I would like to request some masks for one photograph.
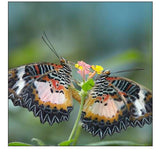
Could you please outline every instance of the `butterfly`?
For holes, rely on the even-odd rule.
[[[72,105],[72,95],[70,89],[69,91],[69,86],[71,82],[71,71],[70,67],[61,61],[61,64],[59,65],[51,63],[43,63],[26,65],[13,69],[9,70],[9,80],[8,84],[9,90],[9,97],[12,101],[15,106],[21,106],[28,109],[29,111],[33,111],[35,117],[39,116],[42,123],[48,121],[51,126],[54,122],[58,123],[69,119],[69,115],[73,108]]]
[[[81,119],[83,124],[82,126],[86,131],[91,133],[94,136],[98,134],[100,138],[104,138],[105,135],[111,135],[116,132],[119,133],[122,129],[126,130],[130,126],[135,127],[137,126],[142,127],[146,124],[152,124],[152,92],[147,89],[141,85],[133,81],[126,78],[120,77],[110,77],[110,71],[108,71],[103,73],[95,79],[95,85],[90,92],[88,97],[85,102],[82,113]]]
[[[47,122],[51,125],[56,122],[58,123],[63,121],[67,121],[71,112],[73,108],[72,99],[72,93],[69,86],[71,85],[71,68],[68,62],[63,58],[58,56],[54,48],[50,42],[47,38],[46,33],[42,37],[45,42],[49,47],[53,51],[60,61],[60,64],[48,63],[35,63],[18,67],[13,69],[9,70],[8,79],[8,85],[9,91],[8,96],[12,101],[15,106],[21,106],[28,109],[28,110],[33,112],[35,117],[40,117],[41,124]]]
[[[59,123],[63,121],[68,121],[71,112],[73,108],[73,104],[72,100],[73,98],[80,102],[81,100],[79,94],[72,89],[72,69],[70,63],[62,57],[59,57],[51,43],[46,41],[46,37],[42,37],[45,42],[58,58],[61,64],[47,63],[36,63],[25,65],[9,70],[8,79],[8,87],[9,91],[8,96],[11,100],[15,106],[20,106],[26,108],[30,111],[32,111],[35,117],[39,117],[42,124],[43,123],[47,122],[51,125],[54,123]],[[135,127],[137,126],[142,127],[146,124],[151,124],[152,120],[152,93],[147,89],[141,85],[137,83],[126,78],[120,77],[111,77],[109,71],[103,71],[95,80],[95,84],[93,88],[89,91],[88,96],[85,100],[82,113],[81,115],[82,127],[83,128],[94,136],[98,134],[100,138],[104,138],[107,134],[111,135],[116,132],[120,132],[122,129],[126,130],[130,126]]]

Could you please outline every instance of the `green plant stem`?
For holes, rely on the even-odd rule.
[[[78,126],[81,115],[82,110],[85,98],[85,94],[82,94],[81,99],[81,103],[77,117],[77,118],[74,125],[70,135],[68,139],[69,142],[72,138]],[[74,140],[73,144],[77,144],[76,143],[79,136],[76,136]],[[80,130],[79,129],[79,131],[80,131]]]
[[[79,124],[75,134],[74,140],[72,145],[75,146],[77,143],[78,138],[80,134],[82,127],[80,122]]]

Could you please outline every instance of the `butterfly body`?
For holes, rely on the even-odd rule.
[[[128,126],[136,127],[137,125],[141,127],[145,124],[150,124],[152,120],[152,95],[150,91],[137,83],[128,79],[119,77],[111,77],[107,74],[101,74],[95,81],[95,85],[92,90],[91,90],[87,99],[85,102],[81,118],[83,123],[82,127],[93,135],[99,135],[102,139],[106,134],[111,135],[116,132],[120,132],[122,129],[126,130]]]
[[[20,106],[24,107],[33,112],[35,116],[39,116],[42,123],[48,121],[51,126],[55,122],[59,123],[60,122],[67,120],[72,109],[72,96],[69,87],[71,83],[71,69],[69,65],[62,60],[60,65],[49,63],[36,63],[19,67],[9,71],[9,97],[12,101],[15,106]]]

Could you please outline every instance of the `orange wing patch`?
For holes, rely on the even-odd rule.
[[[37,88],[33,89],[33,95],[35,95],[35,101],[38,101],[39,105],[44,105],[44,107],[45,107],[49,106],[52,110],[55,106],[58,110],[62,109],[67,110],[67,107],[72,106],[72,95],[70,90],[65,88],[64,86],[59,84],[59,81],[53,80],[49,80],[51,81],[43,82],[35,82]]]
[[[102,97],[98,97],[94,99],[90,96],[86,102],[84,106],[83,112],[86,112],[85,117],[89,118],[93,120],[103,121],[105,122],[109,121],[111,123],[115,122],[113,121],[118,121],[119,114],[120,115],[122,115],[121,107],[124,106],[124,102],[122,101],[118,102],[114,101],[112,97],[110,95],[106,95]]]
[[[87,131],[91,133],[94,136],[98,134],[100,137],[101,138],[105,138],[103,137],[107,134],[111,135],[115,132],[119,132],[118,133],[123,129],[126,130],[127,126],[129,125],[128,120],[129,122],[129,114],[124,102],[124,101],[115,95],[112,96],[110,95],[97,96],[96,98],[92,98],[91,93],[88,99],[87,99],[83,109],[82,116],[81,118],[83,123],[82,127]]]

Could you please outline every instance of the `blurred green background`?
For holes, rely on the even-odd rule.
[[[51,42],[53,42],[55,48],[59,55],[69,60],[74,62],[82,60],[90,64],[102,65],[106,69],[110,69],[112,72],[122,70],[137,68],[143,68],[145,71],[136,71],[118,74],[115,76],[124,76],[133,80],[143,85],[152,90],[152,2],[96,2],[92,3],[82,2],[48,2],[43,3],[37,2],[9,2],[8,5],[8,27],[9,39],[8,44],[9,54],[8,59],[10,68],[16,67],[25,64],[36,62],[50,62],[59,63],[57,58],[50,50],[42,40],[41,36],[44,30],[46,32]],[[9,142],[16,141],[35,144],[30,140],[34,137],[43,141],[47,145],[56,145],[60,142],[68,139],[76,117],[79,105],[75,100],[74,102],[74,109],[71,114],[69,121],[49,126],[47,123],[42,125],[39,119],[34,117],[32,112],[28,112],[27,110],[20,107],[14,107],[11,101],[9,101],[9,119],[8,134]],[[142,143],[152,145],[152,126],[147,125],[142,128],[128,128],[127,131],[123,131],[119,134],[116,133],[112,136],[106,136],[102,141],[119,140],[123,140],[132,141],[136,143]],[[100,141],[99,136],[93,137],[88,133],[82,130],[77,146]],[[75,71],[73,74],[74,79],[78,79]]]

